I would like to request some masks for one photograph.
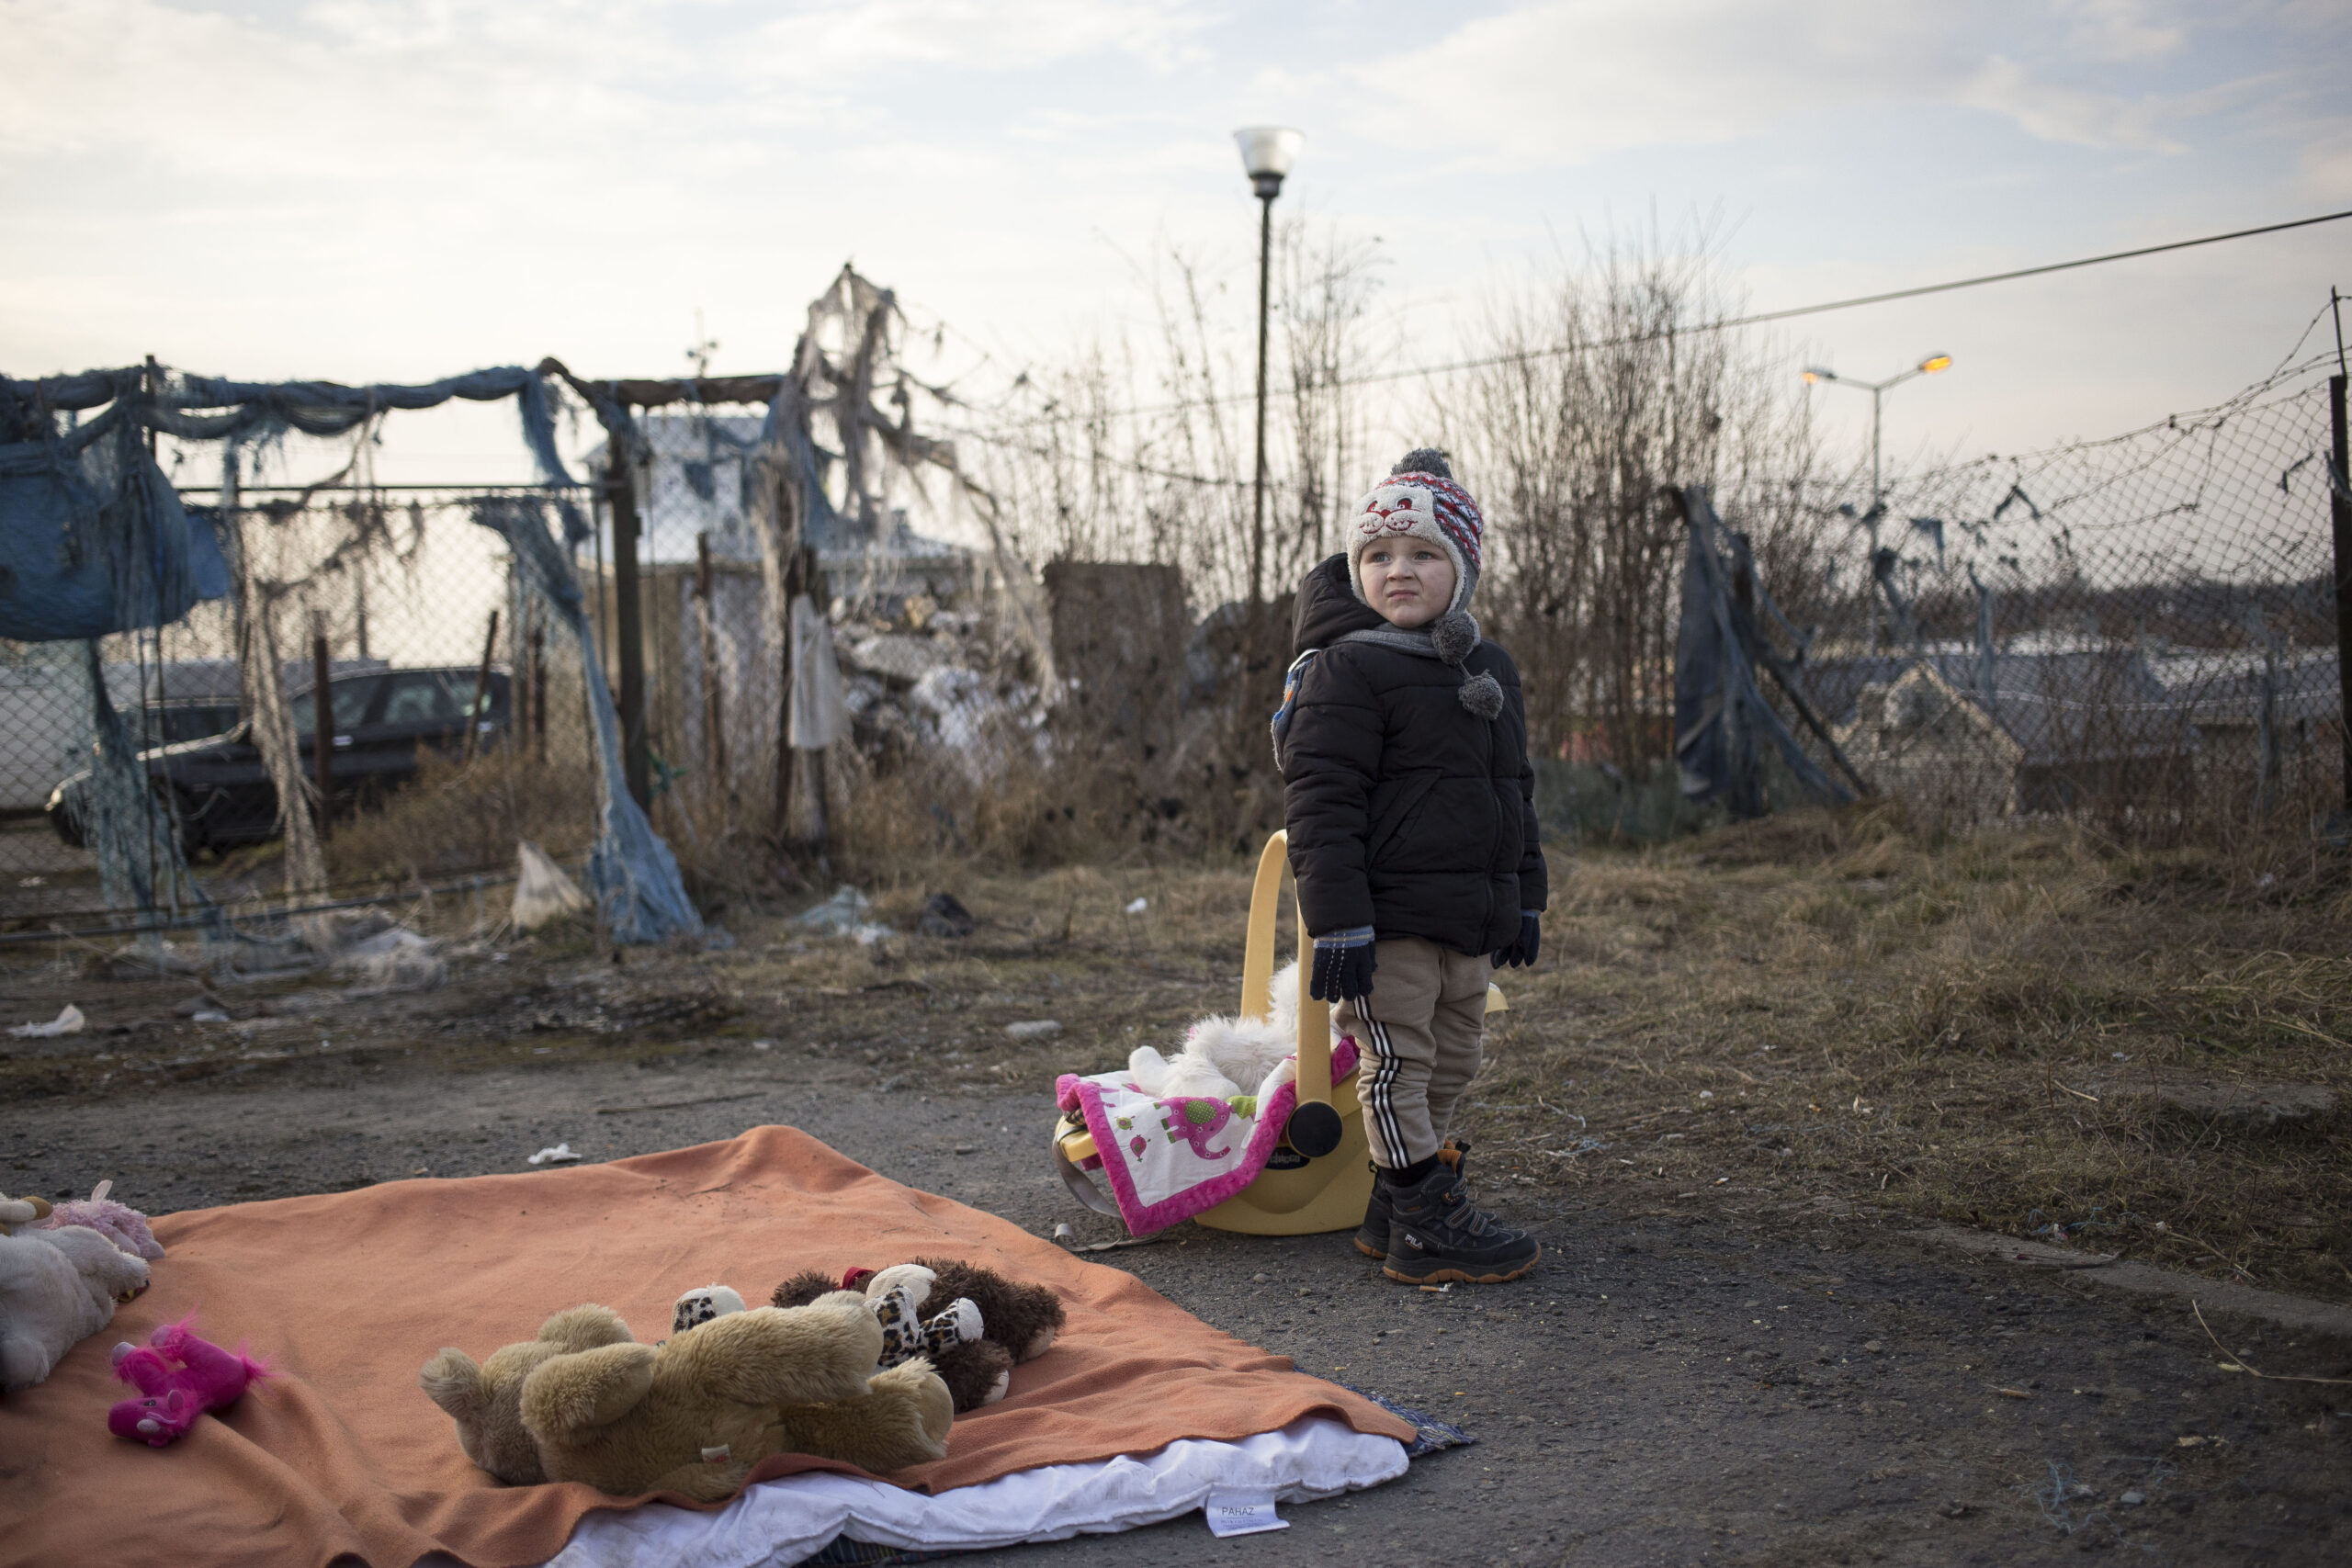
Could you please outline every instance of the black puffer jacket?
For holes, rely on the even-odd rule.
[[[1350,591],[1344,555],[1310,570],[1296,599],[1293,655],[1319,649],[1301,680],[1281,743],[1290,858],[1309,933],[1321,935],[1371,925],[1381,937],[1419,936],[1464,953],[1492,953],[1518,938],[1521,910],[1546,908],[1547,878],[1534,813],[1524,713],[1516,667],[1499,646],[1481,641],[1459,668],[1393,647],[1338,640],[1350,631],[1383,629],[1386,622]],[[1502,711],[1491,720],[1464,708],[1459,695],[1466,678],[1489,673],[1503,690]]]

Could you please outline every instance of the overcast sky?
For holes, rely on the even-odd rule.
[[[2339,0],[1925,5],[1864,0],[1571,0],[1552,4],[1208,4],[1174,0],[836,0],[820,5],[616,0],[337,0],[220,6],[153,0],[0,0],[0,368],[24,376],[138,358],[242,378],[412,380],[555,353],[589,376],[676,373],[701,309],[723,373],[780,366],[808,301],[845,259],[1011,367],[1142,317],[1137,265],[1172,239],[1196,253],[1244,299],[1254,287],[1255,212],[1228,133],[1254,121],[1299,126],[1309,138],[1283,203],[1382,242],[1385,308],[1413,353],[1442,356],[1483,300],[1616,234],[1705,228],[1747,303],[1766,310],[2352,208],[2352,8]],[[1956,368],[1889,398],[1887,448],[1977,454],[2109,432],[2220,399],[2278,362],[2336,283],[2352,287],[2352,222],[1797,323],[1781,338],[1791,356],[1874,378],[1941,349]],[[503,469],[453,424],[408,456],[467,479]],[[1831,393],[1845,435],[1869,400]]]

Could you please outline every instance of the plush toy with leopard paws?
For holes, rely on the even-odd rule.
[[[1012,1367],[1044,1354],[1066,1322],[1062,1303],[1048,1288],[1009,1280],[994,1271],[961,1259],[930,1257],[879,1271],[862,1268],[850,1269],[838,1283],[818,1269],[804,1270],[778,1286],[771,1300],[777,1305],[798,1304],[838,1288],[885,1292],[910,1278],[909,1270],[927,1276],[928,1295],[975,1307],[979,1322],[979,1335],[953,1347],[933,1348],[925,1351],[949,1388],[959,1415],[994,1402],[1007,1393]]]

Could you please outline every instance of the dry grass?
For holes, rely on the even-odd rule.
[[[1656,850],[1561,860],[1542,965],[1500,976],[1513,1006],[1489,1031],[1488,1066],[1465,1100],[1461,1129],[1483,1144],[1477,1165],[1506,1206],[1514,1178],[1619,1202],[1749,1212],[1825,1199],[1911,1211],[2339,1300],[2352,1293],[2352,904],[2341,865],[2296,842],[2216,852],[2127,850],[2058,829],[1926,843],[1881,809],[1785,816]],[[1139,1040],[1172,1047],[1189,1018],[1229,1008],[1240,964],[1247,875],[1231,862],[1133,860],[1025,874],[938,852],[872,884],[876,917],[906,932],[928,890],[951,888],[984,919],[967,942],[894,938],[877,954],[780,928],[738,963],[755,990],[824,998],[827,1035],[868,1039],[878,1070],[922,1070],[946,1014],[948,1080],[1044,1089],[1057,1071],[1109,1069]],[[2324,1085],[2346,1101],[2335,1117],[2260,1134],[2163,1109],[2153,1090],[2173,1079]],[[1050,1043],[1010,1043],[993,1024],[1046,1015],[1069,1025]]]
[[[1894,1207],[2336,1299],[2352,1299],[2352,901],[2344,863],[2307,840],[2246,840],[2222,849],[2133,847],[2057,827],[1938,840],[1883,805],[1838,813],[1792,813],[1644,852],[1598,852],[1559,864],[1543,965],[1502,977],[1514,1009],[1493,1023],[1487,1069],[1465,1100],[1463,1130],[1484,1141],[1483,1169],[1625,1201],[1753,1208],[1823,1198]],[[984,919],[966,942],[899,937],[878,953],[766,924],[779,891],[768,845],[742,825],[661,821],[698,897],[749,942],[732,967],[754,995],[805,998],[831,1037],[872,1040],[876,1063],[915,1065],[950,1011],[949,1077],[971,1083],[1049,1085],[1053,1072],[1111,1067],[1136,1039],[1172,1044],[1186,1019],[1233,1006],[1248,883],[1227,850],[1258,803],[1191,800],[1176,814],[1114,769],[1050,771],[1017,761],[984,786],[937,769],[836,779],[833,862],[808,881],[854,880],[876,897],[876,917],[908,932],[927,892],[953,890]],[[341,829],[333,847],[337,879],[429,880],[443,866],[506,863],[515,837],[536,837],[560,853],[583,848],[594,818],[591,784],[498,757],[430,772],[388,807]],[[2261,1134],[2165,1108],[2157,1091],[2179,1079],[2323,1086],[2345,1102],[2335,1115]],[[1015,1046],[987,1023],[1045,1014],[1069,1021],[1058,1041]]]
[[[2310,1293],[2352,1296],[2352,1102],[2320,1121],[2259,1134],[2164,1109],[2155,1093],[2169,1079],[2319,1085],[2352,1100],[2352,899],[2342,866],[2305,842],[2239,846],[2231,852],[2123,851],[2070,831],[2011,832],[1929,846],[1881,809],[1785,817],[1643,854],[1595,855],[1563,867],[1541,969],[1503,978],[1515,1007],[1489,1033],[1489,1066],[1469,1097],[1472,1117],[1506,1166],[1532,1178],[1682,1204],[1826,1196],[1892,1206]]]
[[[409,885],[430,883],[455,872],[513,868],[517,840],[530,839],[561,859],[584,852],[596,831],[596,791],[594,778],[583,770],[537,763],[519,751],[500,750],[464,763],[427,757],[410,784],[378,806],[335,824],[326,849],[331,878],[337,886],[380,881]]]

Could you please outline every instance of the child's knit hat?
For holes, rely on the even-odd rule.
[[[1363,498],[1347,531],[1348,575],[1351,591],[1363,599],[1359,570],[1363,552],[1376,540],[1409,536],[1439,545],[1452,558],[1457,580],[1448,611],[1460,611],[1468,604],[1480,573],[1483,517],[1473,499],[1454,481],[1445,453],[1433,447],[1408,451],[1392,468],[1389,478]]]

